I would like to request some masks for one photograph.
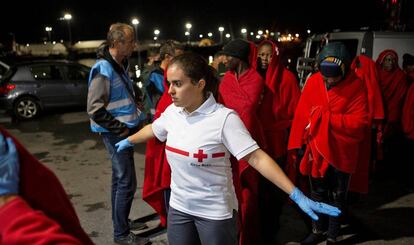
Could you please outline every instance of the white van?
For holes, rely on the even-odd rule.
[[[316,34],[308,38],[304,50],[304,56],[299,58],[298,58],[296,67],[300,81],[302,87],[309,73],[313,71],[316,56],[324,45],[329,42],[336,41],[343,42],[347,48],[352,60],[357,55],[363,54],[375,60],[376,60],[381,52],[387,49],[392,49],[396,51],[398,55],[400,68],[402,65],[402,58],[403,54],[408,53],[414,55],[414,32],[380,32],[361,31],[357,32],[336,32],[321,34]]]

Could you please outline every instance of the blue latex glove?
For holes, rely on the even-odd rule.
[[[18,154],[15,146],[11,138],[5,139],[3,135],[0,132],[0,195],[13,194],[17,194],[19,186],[19,167]]]
[[[131,143],[128,140],[128,138],[126,138],[122,140],[115,144],[115,146],[117,150],[117,152],[119,152],[129,147],[133,147],[135,145]]]
[[[295,187],[293,191],[289,196],[298,206],[314,220],[318,220],[319,219],[315,212],[326,214],[332,216],[338,216],[341,212],[338,208],[324,203],[314,201],[305,196],[299,189]]]

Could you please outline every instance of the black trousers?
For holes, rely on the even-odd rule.
[[[336,217],[329,216],[318,213],[319,219],[318,221],[313,221],[312,226],[314,233],[321,233],[327,231],[327,237],[335,240],[339,233],[341,223],[341,219],[346,211],[347,201],[347,197],[349,186],[350,174],[341,171],[337,169],[330,165],[324,177],[322,178],[316,178],[310,177],[310,181],[311,195],[312,200],[320,202],[324,202],[339,208],[342,212],[340,216]]]

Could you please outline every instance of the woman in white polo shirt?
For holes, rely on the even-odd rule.
[[[236,217],[238,205],[233,184],[230,156],[245,160],[260,173],[284,191],[310,216],[314,219],[318,219],[314,211],[336,216],[340,213],[340,209],[321,203],[313,202],[294,186],[278,166],[257,144],[251,137],[237,114],[233,111],[216,102],[213,95],[217,91],[218,81],[213,70],[201,56],[195,54],[187,53],[176,57],[171,61],[167,71],[167,78],[170,84],[168,92],[172,98],[173,102],[158,119],[151,124],[147,125],[137,133],[117,143],[117,151],[121,151],[137,143],[141,143],[155,136],[161,141],[166,141],[166,155],[171,168],[171,188],[170,209],[168,215],[168,239],[170,245],[203,244],[229,245],[238,243]]]

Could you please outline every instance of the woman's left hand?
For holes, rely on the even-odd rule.
[[[319,219],[315,212],[326,214],[332,216],[338,216],[341,212],[338,208],[324,203],[314,201],[305,196],[299,189],[295,187],[293,191],[289,196],[298,206],[314,220],[318,220]]]

